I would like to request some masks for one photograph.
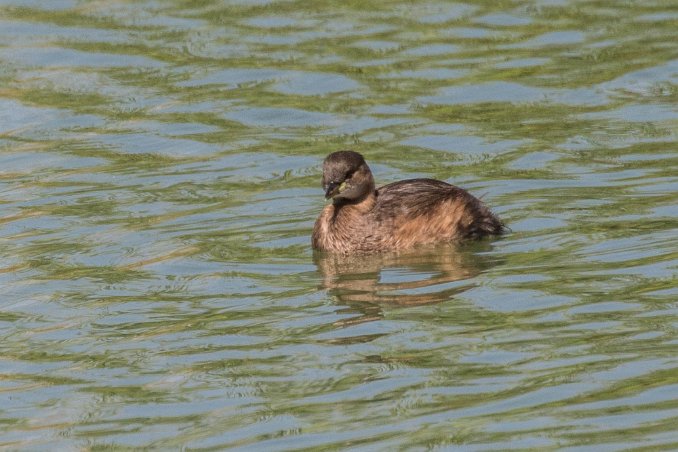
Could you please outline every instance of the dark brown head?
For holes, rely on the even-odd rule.
[[[357,201],[375,190],[374,180],[371,172],[362,155],[353,151],[339,151],[328,155],[324,161],[323,166],[322,186],[325,191],[325,195],[327,199],[332,198],[335,202],[344,200],[349,201]]]

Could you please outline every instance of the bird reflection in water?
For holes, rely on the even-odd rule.
[[[319,252],[314,253],[314,261],[323,277],[323,287],[340,303],[349,307],[338,312],[349,313],[361,313],[358,317],[348,318],[337,322],[337,326],[349,326],[353,324],[383,319],[382,306],[415,306],[439,303],[451,299],[476,285],[473,278],[494,264],[492,258],[477,253],[483,249],[489,249],[489,244],[478,243],[471,246],[458,246],[446,244],[406,251],[363,255],[347,255]]]

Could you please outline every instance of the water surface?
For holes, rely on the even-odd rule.
[[[421,2],[314,3],[294,1],[0,1],[0,446],[11,449],[62,450],[112,448],[285,450],[307,448],[504,450],[508,448],[617,450],[678,448],[678,107],[678,16],[673,2]],[[404,253],[345,259],[311,252],[309,235],[324,201],[319,184],[320,162],[327,153],[347,148],[364,153],[380,184],[411,177],[432,177],[458,184],[481,196],[513,230],[505,238],[457,247],[441,246]]]

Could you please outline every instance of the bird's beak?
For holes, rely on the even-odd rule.
[[[340,183],[336,182],[331,182],[325,186],[325,198],[328,199],[332,198],[336,195],[340,193],[345,189],[346,183],[344,182]]]
[[[331,182],[325,186],[325,198],[328,199],[332,198],[336,193],[338,191],[337,189],[340,185],[336,182]]]

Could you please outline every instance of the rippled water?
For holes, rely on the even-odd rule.
[[[601,2],[556,0],[501,2],[410,2],[188,1],[0,0],[0,447],[54,450],[112,447],[289,449],[314,448],[392,449],[396,447],[489,450],[513,448],[629,449],[678,447],[678,11],[674,1]],[[513,230],[504,238],[454,248],[443,246],[353,259],[312,253],[308,236],[324,201],[319,184],[320,163],[326,154],[346,147],[365,153],[380,184],[411,177],[436,177],[465,187],[485,199]]]

